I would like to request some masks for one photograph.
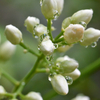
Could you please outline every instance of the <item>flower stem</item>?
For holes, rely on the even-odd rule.
[[[9,80],[12,84],[17,85],[20,83],[16,80],[10,75],[5,71],[2,69],[1,68],[2,72],[2,75]]]
[[[63,30],[62,30],[55,39],[56,40],[62,36],[64,32]]]
[[[64,38],[63,37],[54,41],[52,42],[55,43],[56,43],[64,41]]]
[[[48,31],[48,35],[49,35],[51,40],[53,41],[53,38],[51,30],[51,21],[53,20],[49,19],[48,20],[47,27]]]
[[[30,80],[34,75],[36,72],[37,67],[41,59],[44,57],[42,53],[41,56],[38,57],[36,63],[35,64],[25,77],[20,81],[20,84],[15,87],[14,92],[20,93],[23,89],[24,87]]]
[[[91,75],[99,70],[100,70],[100,58],[98,59],[83,69],[81,71],[81,76],[76,80],[75,80],[73,85],[77,84],[77,83],[82,81],[80,80],[84,80],[83,79],[88,77],[91,76]]]
[[[24,49],[29,50],[27,51],[34,55],[38,57],[41,56],[35,52],[28,47],[22,42],[20,44],[20,47],[21,45]]]

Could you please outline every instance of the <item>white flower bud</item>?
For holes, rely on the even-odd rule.
[[[43,99],[40,94],[41,93],[35,92],[30,92],[25,96],[26,97],[22,99],[25,100],[43,100]]]
[[[28,31],[32,33],[33,33],[34,27],[41,22],[40,21],[38,18],[34,17],[31,17],[29,15],[25,21],[25,24],[24,24]]]
[[[82,21],[84,21],[87,25],[89,23],[91,19],[93,14],[93,10],[91,9],[84,9],[86,10],[81,10],[73,14],[71,18],[72,18],[72,22],[73,24],[77,24]]]
[[[74,71],[79,65],[77,61],[73,59],[69,59],[71,60],[66,60],[62,62],[61,62],[60,66],[63,71],[63,73],[70,73]]]
[[[84,27],[82,25],[78,24],[70,24],[65,30],[64,34],[64,38],[66,42],[70,44],[73,43],[80,41],[83,37],[84,33]]]
[[[0,50],[0,60],[4,60],[3,61],[7,60],[14,54],[16,47],[16,46],[12,44],[8,41],[7,41],[1,45]]]
[[[67,28],[71,23],[72,25],[71,21],[71,17],[67,17],[69,18],[65,18],[62,23],[62,28],[63,30]]]
[[[100,37],[100,30],[92,28],[88,28],[88,29],[84,31],[84,34],[83,41],[80,42],[81,45],[86,46],[90,45],[94,42],[98,41],[98,40]]]
[[[77,95],[76,97],[71,100],[89,100],[91,99],[87,96],[81,95]]]
[[[37,36],[41,36],[43,34],[47,34],[48,32],[47,31],[47,27],[41,24],[37,25],[34,29],[34,34]]]
[[[77,69],[76,68],[73,72],[69,73],[65,73],[62,75],[66,76],[70,76],[73,80],[76,80],[81,74],[81,72]]]
[[[68,88],[68,84],[65,78],[63,77],[65,76],[59,75],[53,75],[55,76],[51,77],[51,83],[53,88],[57,93],[61,95],[65,95],[68,94],[69,89]]]
[[[6,37],[11,43],[15,45],[20,43],[22,40],[22,34],[20,30],[14,26],[12,25],[7,25],[5,29],[5,33]]]
[[[53,52],[55,48],[55,47],[51,40],[47,38],[46,39],[44,38],[40,45],[40,49],[44,55],[51,55]]]
[[[73,45],[64,45],[59,47],[56,49],[60,52],[65,52],[69,50]]]
[[[56,61],[56,63],[59,63],[60,64],[60,68],[63,71],[61,72],[62,74],[70,73],[73,72],[79,66],[78,62],[75,60],[71,58],[69,58],[68,56],[60,57]],[[62,73],[63,72],[63,73]]]
[[[3,99],[5,96],[6,91],[5,91],[4,87],[0,85],[0,99]]]
[[[54,19],[57,14],[57,18],[61,13],[63,8],[64,0],[43,0],[42,3],[41,8],[42,12],[46,19]]]

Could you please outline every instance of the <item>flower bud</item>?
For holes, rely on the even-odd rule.
[[[73,80],[76,80],[81,74],[81,72],[77,69],[76,68],[73,72],[69,73],[65,73],[62,75],[66,76],[70,76]]]
[[[78,24],[70,24],[65,30],[64,34],[64,38],[67,43],[72,44],[70,43],[75,43],[79,41],[83,38],[84,32],[84,27],[82,25]]]
[[[46,19],[54,19],[56,15],[58,17],[61,13],[63,8],[64,0],[43,0],[42,3],[41,8],[42,12]]]
[[[40,94],[41,93],[35,92],[29,92],[25,97],[25,98],[22,99],[24,100],[43,100]]]
[[[41,24],[37,25],[34,29],[34,34],[39,37],[40,36],[43,34],[47,34],[48,32],[47,31],[47,27]]]
[[[55,47],[51,40],[46,37],[47,38],[44,38],[40,45],[40,49],[44,55],[51,55],[53,52],[55,48]]]
[[[73,14],[71,18],[72,19],[72,23],[75,24],[79,24],[79,22],[84,21],[87,25],[89,23],[92,17],[93,11],[92,9],[84,9],[86,10],[81,10]]]
[[[7,41],[1,45],[0,50],[0,60],[4,61],[9,59],[14,53],[16,48],[16,46],[12,44],[8,41]]]
[[[84,31],[84,34],[83,41],[80,42],[81,45],[86,46],[90,45],[94,42],[98,41],[98,40],[100,37],[100,30],[92,28],[88,28],[88,29]]]
[[[71,21],[71,17],[67,17],[69,18],[65,18],[62,23],[62,28],[63,30],[67,28],[71,23],[72,25]]]
[[[14,26],[12,25],[7,25],[5,29],[5,33],[6,37],[11,43],[15,45],[20,43],[22,40],[22,34],[20,30]]]
[[[33,33],[34,27],[41,22],[40,21],[38,18],[34,17],[31,17],[29,15],[25,21],[25,24],[24,24],[28,31],[32,33]]]
[[[56,49],[60,52],[65,52],[69,50],[73,45],[64,45],[59,47]]]
[[[59,75],[53,75],[55,76],[51,77],[51,83],[53,88],[58,94],[62,95],[66,95],[68,93],[69,89],[68,88],[68,84],[65,78],[63,77],[65,76]]]
[[[87,96],[81,95],[77,95],[76,97],[71,100],[89,100],[91,99]]]
[[[74,71],[79,65],[77,61],[73,59],[69,59],[71,60],[66,60],[62,62],[61,62],[60,66],[63,71],[63,73],[70,73]]]
[[[5,96],[6,91],[5,91],[4,87],[0,85],[0,99],[3,99]]]

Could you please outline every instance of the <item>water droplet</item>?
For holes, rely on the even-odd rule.
[[[58,43],[54,44],[56,50],[58,48],[58,44],[56,44]]]
[[[40,0],[40,6],[42,6],[43,2],[43,0]]]
[[[42,43],[43,40],[47,35],[48,34],[43,34],[40,36],[40,40]]]
[[[71,77],[67,76],[65,76],[65,78],[67,81],[68,85],[71,85],[73,83],[73,79]]]
[[[38,45],[38,50],[40,50],[40,45]]]
[[[49,75],[48,80],[51,81],[51,77]]]
[[[25,49],[22,51],[26,54],[28,51],[29,50]]]
[[[24,86],[25,84],[25,82],[20,83]]]
[[[80,42],[83,42],[84,40],[85,39],[81,39]]]
[[[81,24],[85,29],[87,26],[87,24],[83,21],[79,22],[79,24]]]
[[[96,41],[95,43],[94,41],[91,45],[92,48],[95,48],[97,45]]]
[[[60,68],[60,63],[56,63],[57,68]]]
[[[88,48],[88,46],[85,46],[85,48]]]
[[[33,33],[33,37],[35,38],[39,38],[38,37],[35,33],[35,30]]]
[[[48,55],[50,56],[46,56],[46,58],[48,61],[52,61],[53,57],[52,55]]]
[[[59,16],[59,14],[57,10],[55,10],[54,13],[54,20],[57,20],[58,16]]]

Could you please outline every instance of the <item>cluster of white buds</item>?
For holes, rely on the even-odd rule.
[[[51,55],[53,52],[55,48],[54,44],[52,42],[49,38],[48,36],[44,38],[40,45],[40,49],[44,55]]]
[[[73,14],[72,16],[65,19],[64,20],[62,23],[62,30],[66,31],[64,33],[64,37],[65,41],[69,44],[73,43],[80,42],[81,45],[86,46],[90,45],[95,42],[98,41],[99,37],[100,39],[100,30],[99,30],[92,28],[88,28],[86,31],[85,29],[87,25],[90,21],[92,19],[93,11],[92,9],[84,9],[86,10],[81,10]]]
[[[6,91],[5,91],[4,87],[0,85],[0,99],[3,99],[5,96]]]
[[[22,40],[22,34],[20,30],[14,26],[12,25],[7,25],[5,29],[5,33],[6,37],[11,43],[15,45],[20,43]]]
[[[29,92],[26,96],[21,99],[24,100],[43,100],[43,99],[40,94],[41,93],[35,92]]]
[[[7,41],[1,45],[0,48],[0,59],[1,61],[5,61],[9,59],[14,53],[16,48],[16,45],[11,44],[9,41]]]
[[[74,79],[75,81],[80,75],[81,74],[79,70],[77,69],[79,65],[77,61],[73,59],[68,57],[69,56],[63,56],[65,57],[60,57],[56,60],[55,65],[52,66],[52,70],[54,70],[54,75],[53,73],[50,74],[49,79],[51,83],[53,88],[57,93],[61,95],[65,95],[68,94],[69,88],[68,90],[68,85],[71,85]],[[57,74],[56,71],[56,67],[55,66],[57,66]],[[54,69],[53,68],[54,66]]]
[[[81,94],[78,95],[74,98],[70,100],[89,100],[91,99],[87,96],[85,96]]]
[[[55,19],[55,17],[58,17],[61,13],[63,9],[64,0],[42,0],[41,3],[41,10],[46,19]]]
[[[84,9],[86,10],[81,10],[73,14],[72,16],[65,19],[64,20],[62,23],[62,29],[68,28],[67,27],[71,24],[79,24],[81,22],[86,22],[84,23],[88,24],[92,18],[93,12],[93,10],[91,9]]]

